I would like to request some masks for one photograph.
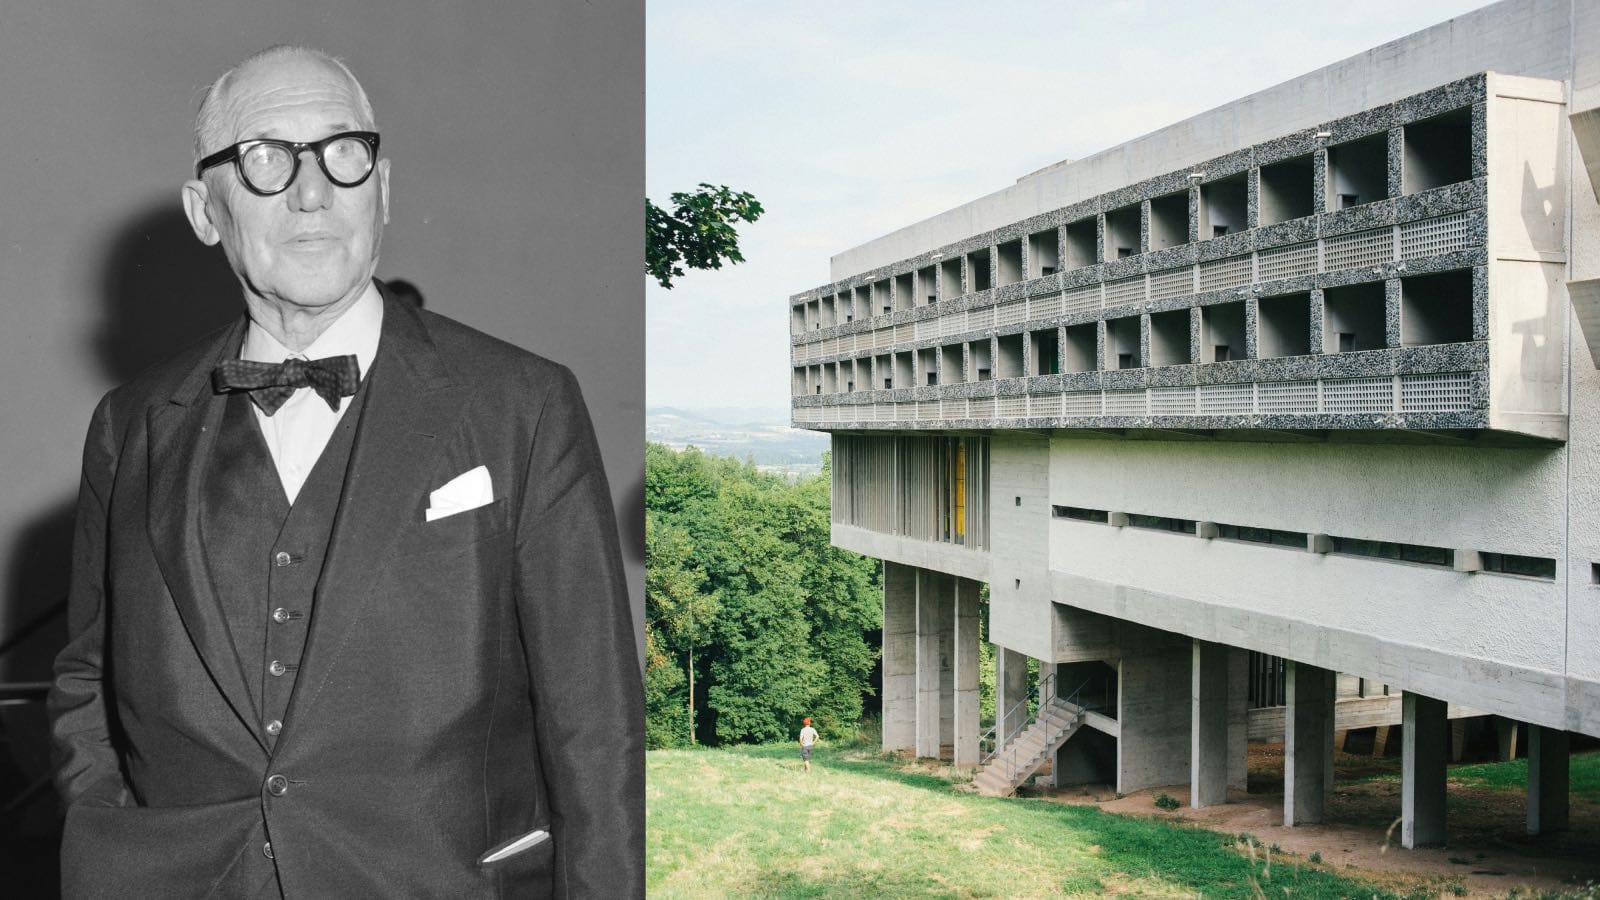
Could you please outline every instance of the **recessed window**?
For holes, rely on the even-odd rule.
[[[1383,349],[1386,345],[1384,308],[1385,302],[1385,289],[1381,281],[1326,289],[1324,296],[1324,352],[1331,353]]]
[[[1049,229],[1029,236],[1029,265],[1032,270],[1029,274],[1030,278],[1041,277],[1056,273],[1060,267],[1057,229]]]
[[[1095,218],[1089,218],[1065,225],[1065,248],[1067,256],[1065,263],[1068,270],[1094,265],[1098,261],[1097,246],[1097,227]]]
[[[993,379],[990,343],[987,339],[969,343],[969,351],[975,372],[975,380],[982,382]]]
[[[1380,133],[1331,147],[1328,151],[1328,210],[1335,211],[1388,198],[1387,133]]]
[[[1099,523],[1108,523],[1109,511],[1060,505],[1052,505],[1052,517]]]
[[[1105,321],[1107,346],[1106,353],[1108,369],[1127,369],[1140,368],[1143,364],[1140,351],[1139,316],[1130,316]]]
[[[1105,213],[1107,258],[1126,258],[1140,253],[1141,242],[1140,209],[1139,204],[1134,204]]]
[[[1409,194],[1470,180],[1472,139],[1471,111],[1468,106],[1413,123],[1403,127],[1403,158],[1402,181],[1404,193]]]
[[[1552,580],[1556,577],[1556,561],[1552,559],[1510,554],[1484,552],[1480,554],[1482,571]]]
[[[961,344],[954,344],[940,348],[940,370],[942,374],[941,383],[946,384],[958,384],[966,381],[963,360],[963,349]]]
[[[1203,184],[1200,188],[1200,239],[1205,240],[1247,230],[1248,224],[1247,220],[1248,194],[1246,172],[1233,175]]]
[[[992,286],[992,277],[990,253],[989,249],[981,249],[966,255],[970,290],[976,292],[987,290]]]
[[[1196,524],[1193,520],[1177,519],[1168,517],[1133,514],[1129,513],[1127,522],[1130,527],[1190,534],[1196,534]]]
[[[1472,340],[1472,271],[1464,269],[1401,279],[1401,324],[1402,346],[1410,346],[1463,342]]]
[[[1186,365],[1190,363],[1190,310],[1178,310],[1151,314],[1151,339],[1150,344],[1151,366]]]
[[[1025,375],[1023,353],[1024,334],[1012,334],[998,337],[997,378],[1009,378],[1020,377]]]
[[[1262,359],[1310,354],[1310,293],[1298,293],[1264,298],[1258,300],[1258,354]]]
[[[1086,323],[1064,328],[1066,341],[1063,347],[1063,356],[1064,372],[1086,372],[1096,370],[1096,323]]]
[[[1365,540],[1340,537],[1332,537],[1332,553],[1440,566],[1452,566],[1455,554],[1450,549],[1432,546],[1393,542]]]
[[[1021,240],[1017,239],[998,245],[998,257],[995,283],[999,285],[1011,284],[1023,280],[1022,255],[1022,247]]]
[[[1307,155],[1263,166],[1260,170],[1260,225],[1267,226],[1311,215],[1314,211],[1314,156]]]
[[[938,270],[936,266],[928,266],[915,272],[916,279],[914,296],[916,305],[931,305],[937,302],[938,280]]]
[[[1246,347],[1246,316],[1243,300],[1208,305],[1201,308],[1201,362],[1219,362],[1247,358]]]
[[[1029,346],[1032,362],[1032,375],[1054,375],[1060,373],[1060,346],[1057,328],[1049,328],[1028,333]]]
[[[939,296],[941,300],[948,300],[961,296],[964,292],[962,281],[962,262],[960,257],[944,260],[939,267],[940,284],[939,289]]]
[[[1150,247],[1152,251],[1180,245],[1188,242],[1189,209],[1189,191],[1184,191],[1155,198],[1150,201],[1151,214],[1150,227]]]
[[[1266,544],[1303,549],[1307,546],[1307,534],[1303,532],[1216,523],[1217,537],[1223,539]]]
[[[894,308],[898,310],[911,309],[915,303],[916,293],[914,284],[915,278],[915,273],[903,273],[895,277],[894,302]]]
[[[872,297],[871,314],[887,315],[893,311],[891,283],[889,279],[883,279],[872,284],[871,293]],[[870,314],[863,313],[863,318]]]

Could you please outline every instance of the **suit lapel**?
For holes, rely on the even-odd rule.
[[[207,569],[199,528],[200,488],[225,407],[210,391],[209,373],[221,359],[237,354],[246,322],[242,319],[218,338],[213,352],[205,352],[168,400],[149,409],[148,486],[147,523],[157,563],[189,636],[219,691],[258,742],[262,741],[257,726],[259,715]]]
[[[309,633],[286,719],[290,726],[277,744],[277,754],[302,731],[308,712],[339,665],[351,665],[344,648],[359,634],[363,618],[371,615],[373,575],[388,557],[403,530],[395,524],[422,518],[425,495],[418,490],[432,472],[443,440],[464,408],[465,389],[451,381],[417,312],[406,302],[393,300],[386,292],[382,333],[348,467],[314,607]]]

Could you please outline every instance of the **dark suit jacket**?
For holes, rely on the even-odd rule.
[[[61,864],[67,896],[225,897],[243,889],[240,872],[262,872],[267,838],[287,897],[635,896],[643,893],[643,701],[631,620],[606,481],[583,401],[569,370],[440,316],[386,298],[382,333],[283,734],[270,754],[198,542],[197,495],[224,404],[208,385],[211,368],[240,345],[243,320],[105,397],[95,412],[85,447],[69,609],[69,642],[58,659],[50,703],[67,814]],[[488,506],[425,523],[430,491],[480,464],[489,469],[496,499]],[[553,839],[496,865],[477,864],[486,849],[541,826]],[[281,796],[269,789],[274,774],[288,779]]]

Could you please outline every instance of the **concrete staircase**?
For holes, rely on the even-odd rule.
[[[979,793],[988,796],[1009,796],[1030,777],[1081,727],[1084,717],[1084,709],[1059,698],[1052,698],[1037,715],[1034,722],[1021,731],[1009,742],[1000,748],[979,767],[973,782]]]

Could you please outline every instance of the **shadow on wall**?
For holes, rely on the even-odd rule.
[[[99,261],[100,325],[83,339],[102,378],[119,385],[241,314],[240,286],[219,249],[198,242],[174,196],[172,202],[152,205],[130,215],[103,249],[85,258]],[[12,896],[54,896],[57,882],[56,849],[59,839],[59,804],[49,784],[49,741],[43,706],[35,691],[12,691],[0,706],[0,866]],[[48,681],[53,660],[66,638],[64,601],[68,586],[75,488],[68,495],[23,526],[16,544],[6,550],[5,593],[0,599],[0,682],[13,685]],[[91,410],[72,411],[86,428]],[[62,450],[76,455],[79,444]]]
[[[219,248],[205,246],[196,238],[175,196],[171,202],[155,205],[129,218],[106,249],[100,280],[100,299],[103,315],[99,329],[91,338],[94,354],[106,379],[115,384],[126,382],[146,368],[169,357],[243,313],[240,285]]]

